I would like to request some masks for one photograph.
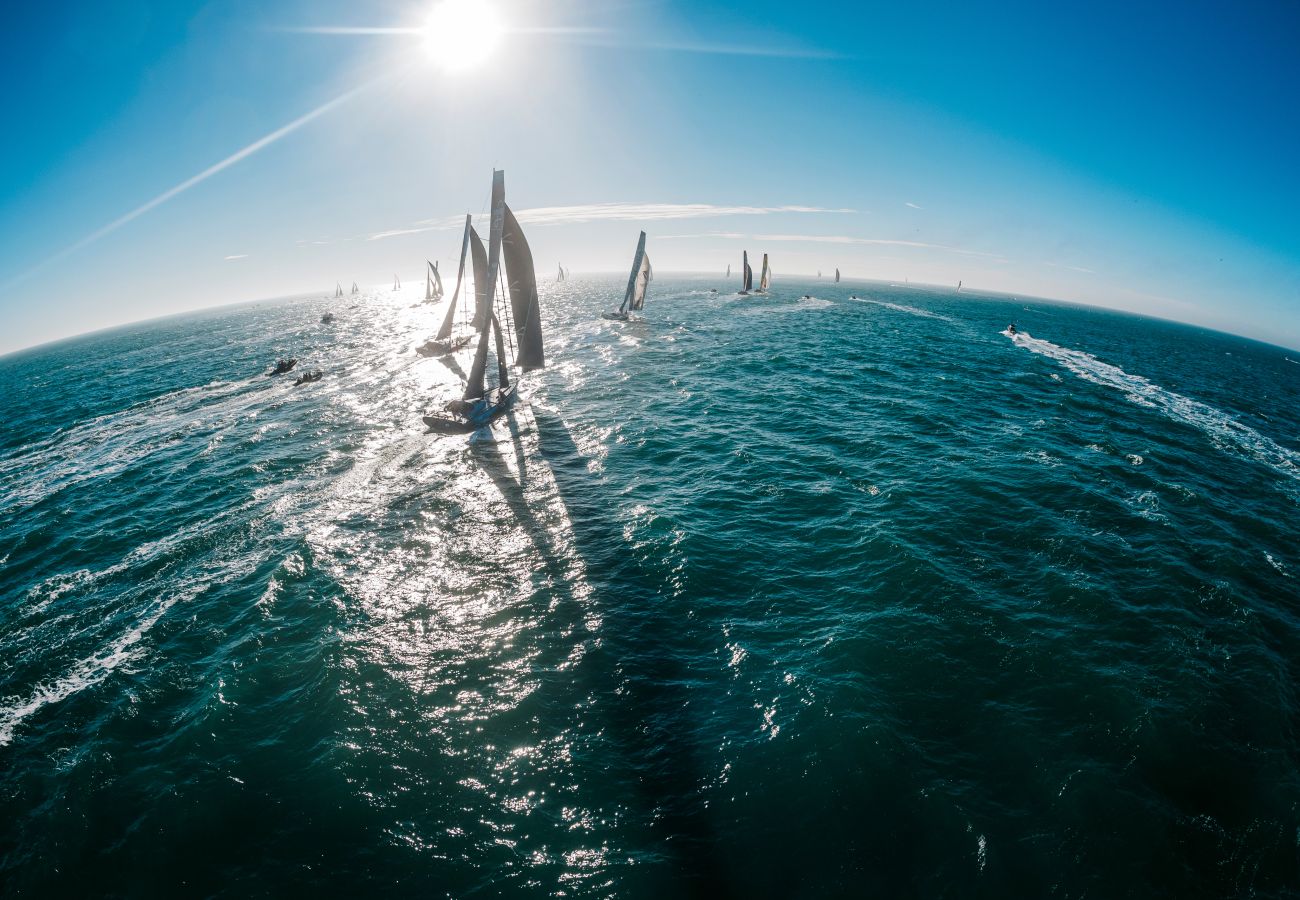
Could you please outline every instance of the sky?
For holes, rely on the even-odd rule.
[[[0,353],[127,322],[229,303],[363,285],[421,280],[426,257],[454,269],[461,216],[485,212],[493,167],[506,169],[507,199],[520,216],[543,274],[562,263],[575,273],[625,270],[643,227],[657,272],[719,271],[742,254],[769,252],[778,280],[840,268],[846,277],[949,284],[1105,306],[1198,324],[1300,349],[1300,118],[1293,109],[1300,92],[1300,6],[1292,2],[1094,2],[724,3],[711,0],[451,0],[502,26],[494,47],[482,27],[457,35],[445,21],[431,33],[436,2],[301,0],[58,0],[5,9],[6,54],[0,56],[0,119],[10,126],[0,149]]]

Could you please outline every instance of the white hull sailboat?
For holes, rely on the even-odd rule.
[[[645,251],[646,233],[641,231],[625,296],[618,310],[602,313],[604,318],[612,320],[627,321],[631,319],[631,313],[642,310],[649,283],[653,277],[650,261]]]
[[[436,335],[417,348],[417,354],[428,357],[440,357],[448,355],[467,346],[473,339],[474,325],[481,317],[486,289],[486,256],[481,240],[471,225],[471,216],[467,213],[456,285],[439,330]],[[455,327],[457,304],[464,283],[467,254],[471,256],[475,281],[475,316],[470,320],[468,307],[469,291],[465,291],[463,327],[458,331]]]
[[[490,236],[485,283],[485,304],[481,312],[484,316],[472,368],[461,399],[451,401],[444,412],[423,416],[423,421],[434,432],[466,433],[488,425],[508,412],[517,398],[517,384],[511,383],[501,322],[495,310],[495,286],[504,265],[510,297],[503,307],[509,325],[513,326],[515,364],[523,373],[545,366],[535,269],[531,251],[514,215],[505,203],[504,171],[493,171]],[[485,383],[489,348],[493,342],[497,364],[497,385],[490,387]]]
[[[757,293],[763,294],[767,293],[770,285],[771,273],[767,253],[764,252],[760,281]]]

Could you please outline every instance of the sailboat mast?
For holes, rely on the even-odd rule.
[[[462,243],[462,248],[457,276],[456,286],[443,321],[436,336],[436,340],[445,340],[449,338],[452,330],[456,307],[456,303],[460,292],[464,275],[467,255],[469,247],[469,240],[471,224],[471,216],[467,213]]]

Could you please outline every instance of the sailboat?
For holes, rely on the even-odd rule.
[[[469,291],[465,292],[465,322],[460,333],[453,335],[458,300],[464,282],[466,259],[472,248],[476,299],[476,311],[482,308],[483,302],[482,298],[486,291],[486,262],[482,243],[471,224],[471,216],[467,213],[456,285],[439,330],[436,335],[417,348],[417,353],[427,357],[445,356],[468,345],[472,339],[473,322],[470,318],[468,309]],[[437,286],[441,289],[440,279]]]
[[[606,312],[602,314],[605,319],[626,321],[630,319],[631,313],[642,309],[649,283],[653,277],[650,261],[645,251],[646,233],[641,231],[625,296],[620,306],[616,311]]]
[[[426,302],[435,302],[441,299],[444,295],[444,291],[437,263],[426,261],[427,265],[426,278]]]
[[[841,280],[840,271],[837,267],[835,270],[835,277],[834,281],[838,284]]]
[[[394,291],[400,290],[400,280],[395,273],[394,279],[395,277],[394,285],[392,289]]]
[[[768,255],[764,252],[760,281],[757,293],[767,293],[768,289],[770,285],[771,271],[769,267]]]
[[[517,384],[511,382],[501,323],[495,308],[495,288],[504,263],[511,302],[504,307],[508,325],[512,324],[515,363],[523,373],[544,367],[544,354],[535,271],[531,251],[515,217],[505,202],[504,171],[493,170],[491,217],[484,303],[479,312],[484,319],[470,374],[462,398],[448,403],[444,413],[426,415],[422,419],[431,430],[446,432],[469,432],[489,424],[510,410],[517,397]],[[485,384],[489,347],[494,342],[497,365],[497,385],[490,388]]]
[[[343,296],[343,292],[341,286],[341,284],[336,282],[336,292],[334,296],[335,298],[339,298]]]
[[[739,294],[743,295],[747,295],[751,293],[753,282],[753,276],[752,269],[748,262],[747,251],[743,251],[742,264],[742,288]]]
[[[558,269],[558,274],[556,280],[557,283],[565,281],[566,277],[566,273],[562,264],[559,264]]]
[[[354,281],[351,288],[351,295],[355,295],[359,293],[359,289],[357,283]]]
[[[820,279],[822,277],[822,273],[821,270],[818,270],[817,274],[817,278]]]
[[[962,285],[962,281],[960,279],[959,281],[956,290],[957,294],[961,292]]]

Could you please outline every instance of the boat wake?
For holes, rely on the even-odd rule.
[[[1128,373],[1085,352],[1065,348],[1027,334],[1002,331],[1018,346],[1058,362],[1084,380],[1119,391],[1132,403],[1159,411],[1172,420],[1199,429],[1220,450],[1245,456],[1262,463],[1290,479],[1300,482],[1300,455],[1236,420],[1222,410],[1163,388],[1142,376]]]
[[[950,318],[933,312],[902,304],[863,298],[857,298],[862,302],[876,305],[917,316],[951,322]]]

